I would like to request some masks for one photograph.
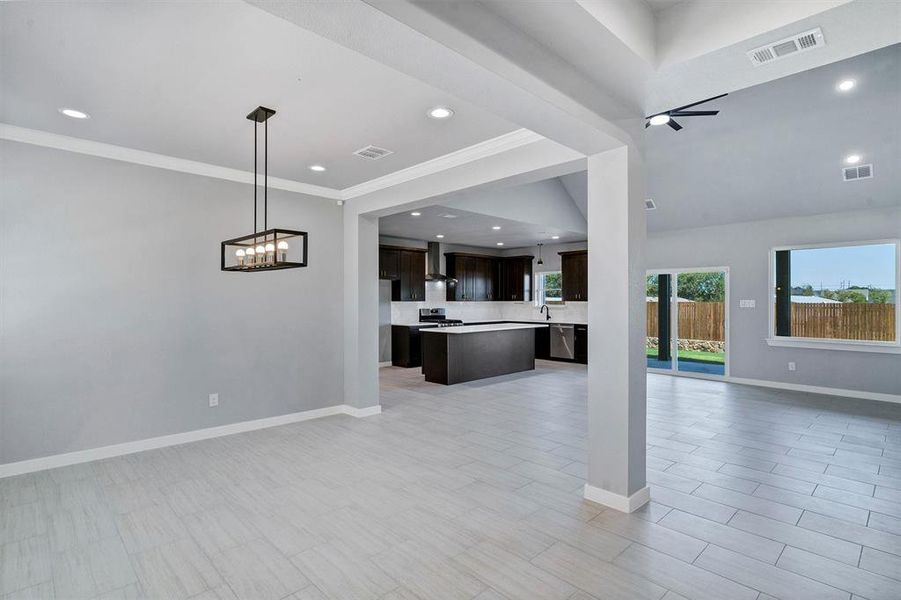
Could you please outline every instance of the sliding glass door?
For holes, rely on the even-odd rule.
[[[647,361],[649,369],[674,371],[717,376],[723,376],[727,374],[728,304],[728,273],[726,269],[705,269],[701,270],[678,270],[654,272],[647,276],[647,314],[648,326]]]

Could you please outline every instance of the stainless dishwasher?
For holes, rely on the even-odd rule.
[[[551,358],[556,358],[574,360],[574,325],[560,325],[554,324],[550,326],[550,354]]]

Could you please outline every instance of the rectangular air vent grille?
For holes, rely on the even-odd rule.
[[[816,48],[826,44],[820,27],[776,42],[748,51],[747,54],[753,64],[757,66],[775,61],[794,54]]]
[[[653,199],[646,199],[645,201],[645,205],[647,210],[654,210],[656,209],[656,205]]]
[[[843,170],[843,177],[844,181],[852,181],[871,178],[873,177],[873,164],[867,164],[851,167],[845,167]]]
[[[369,145],[354,152],[354,154],[363,158],[371,160],[377,160],[393,153],[393,151],[372,145]]]

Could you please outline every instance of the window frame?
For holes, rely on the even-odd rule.
[[[539,308],[542,304],[546,304],[549,306],[560,306],[565,304],[565,300],[562,299],[562,284],[560,289],[561,295],[561,300],[548,301],[542,302],[541,298],[544,294],[543,276],[547,274],[560,273],[562,282],[562,270],[558,269],[559,270],[553,270],[539,271],[534,274],[535,280],[535,291],[534,298],[535,306]]]
[[[768,315],[768,330],[765,340],[769,347],[786,347],[878,353],[901,353],[901,294],[899,288],[901,281],[901,239],[896,238],[869,240],[840,241],[810,244],[799,244],[770,247],[768,265],[768,288],[766,308]],[[879,341],[833,339],[785,336],[776,336],[775,300],[776,290],[776,251],[787,251],[826,248],[837,248],[894,244],[895,251],[895,340],[891,342]]]

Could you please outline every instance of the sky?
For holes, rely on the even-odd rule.
[[[851,285],[864,287],[869,286],[886,289],[896,289],[895,248],[894,244],[791,250],[791,283],[793,287],[810,284],[815,289],[820,289],[821,285],[825,289],[838,289],[844,282],[844,286]]]

